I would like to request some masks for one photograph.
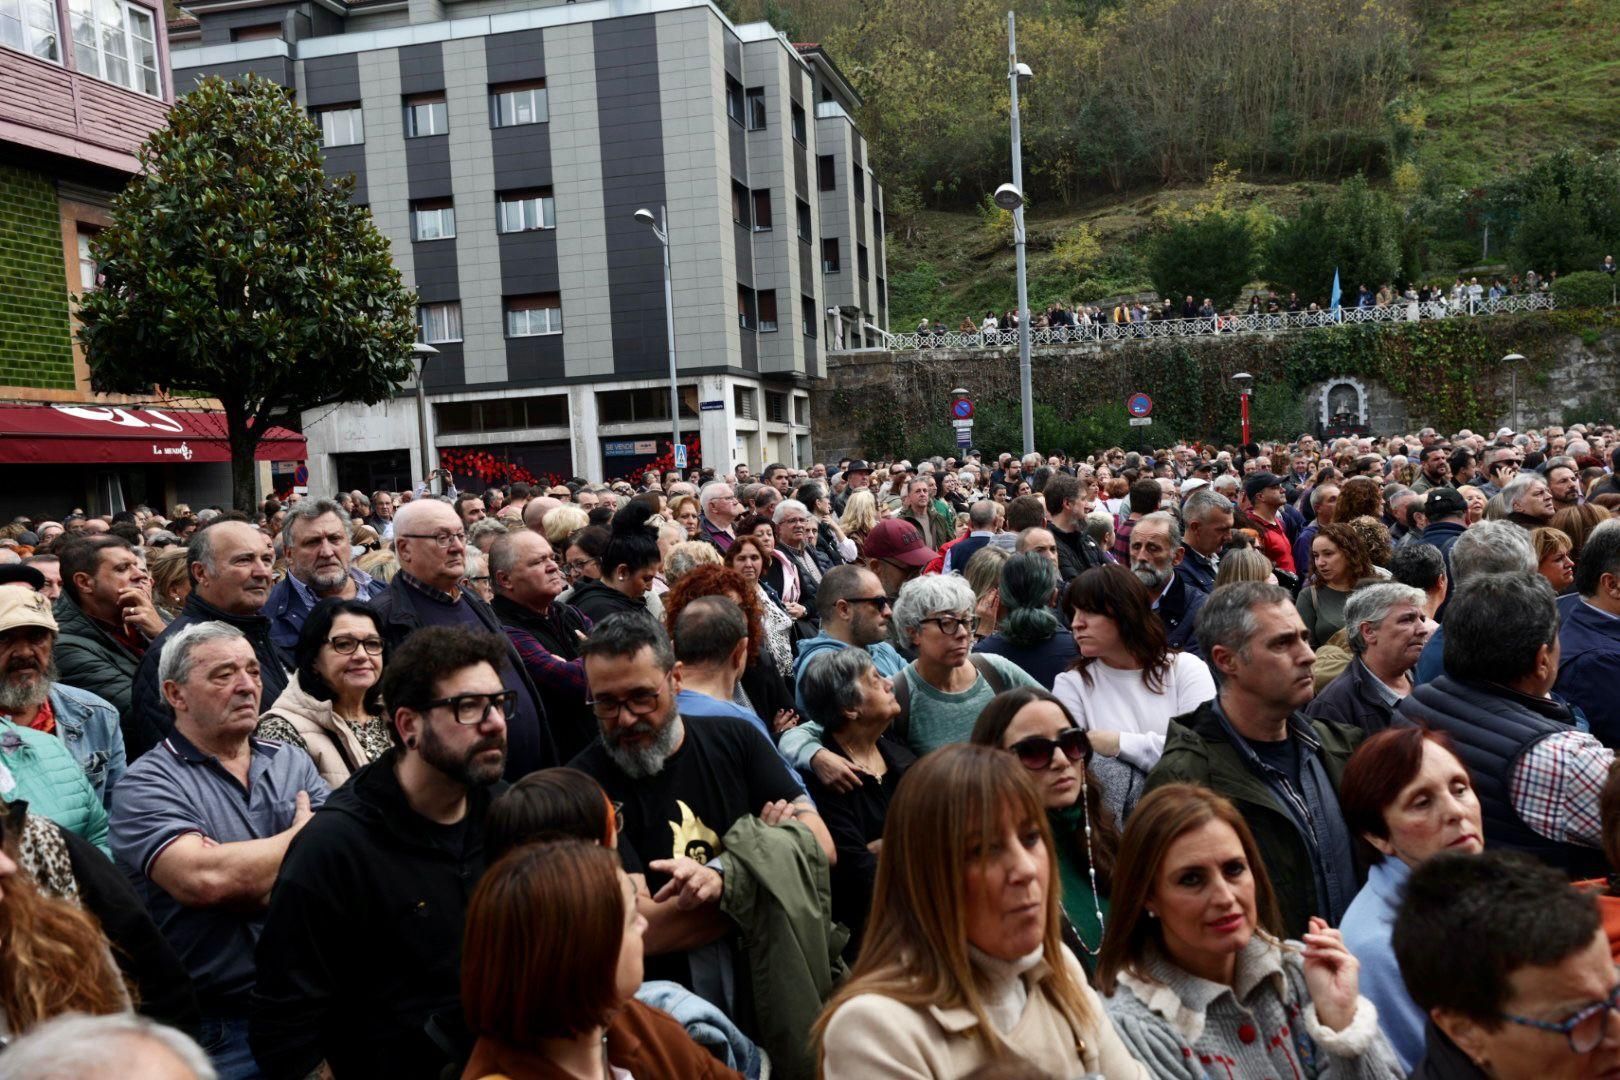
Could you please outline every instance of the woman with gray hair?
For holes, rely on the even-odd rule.
[[[951,743],[966,741],[981,710],[995,694],[1016,686],[1038,686],[1034,679],[1002,656],[972,653],[977,596],[963,579],[952,576],[928,575],[905,582],[893,607],[895,633],[903,647],[916,653],[916,659],[897,676],[895,689],[902,711],[895,721],[895,732],[919,755]]]
[[[974,648],[975,652],[999,655],[1029,673],[1043,688],[1050,690],[1057,677],[1071,666],[1077,655],[1074,641],[1053,612],[1052,605],[1058,582],[1056,565],[1048,558],[1033,551],[1010,556],[1001,568],[999,591],[1000,603],[1000,621],[996,632],[980,641]]]
[[[822,747],[856,766],[862,781],[847,793],[821,782],[815,774],[807,776],[807,787],[833,839],[839,856],[831,874],[833,915],[852,931],[845,955],[851,960],[858,955],[877,871],[878,856],[888,806],[904,773],[918,758],[906,747],[885,733],[899,711],[891,681],[878,671],[869,652],[861,648],[843,648],[824,651],[807,662],[798,682],[808,719],[822,726]]]

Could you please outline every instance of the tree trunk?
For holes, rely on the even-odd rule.
[[[255,454],[263,428],[250,428],[244,411],[224,402],[227,421],[227,436],[231,454],[232,496],[232,507],[252,514],[255,510],[257,502]]]

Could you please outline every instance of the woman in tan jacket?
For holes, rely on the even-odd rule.
[[[953,743],[914,764],[887,812],[873,903],[862,951],[850,978],[831,999],[816,1026],[825,1080],[957,1078],[990,1061],[1027,1062],[1055,1077],[1099,1073],[1113,1080],[1147,1080],[1149,1074],[1125,1049],[1075,958],[1062,943],[1059,879],[1045,808],[1034,784],[1013,756],[988,747]]]
[[[334,790],[348,780],[352,774],[387,751],[393,743],[378,695],[383,646],[377,616],[363,601],[332,598],[316,603],[303,625],[295,650],[296,673],[285,690],[261,717],[255,736],[296,745],[308,752],[322,778]]]

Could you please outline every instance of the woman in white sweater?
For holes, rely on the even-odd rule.
[[[1064,607],[1079,654],[1073,669],[1058,676],[1052,689],[1081,727],[1088,730],[1095,753],[1117,758],[1145,774],[1156,764],[1163,751],[1169,721],[1216,697],[1215,685],[1206,663],[1193,655],[1168,648],[1164,627],[1151,606],[1152,600],[1145,586],[1124,566],[1113,565],[1091,568],[1075,578],[1064,595]]]

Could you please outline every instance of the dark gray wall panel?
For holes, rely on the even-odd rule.
[[[734,252],[737,268],[738,283],[753,287],[751,240],[752,235],[749,229],[741,225],[733,225],[734,242]]]
[[[802,106],[805,105],[804,76],[798,65],[790,62],[788,68],[787,84],[791,101]],[[807,115],[807,125],[810,120]],[[812,110],[806,109],[807,113]]]
[[[235,29],[248,26],[260,26],[273,23],[283,24],[296,34],[298,26],[287,22],[288,16],[300,11],[299,5],[283,4],[232,11],[225,11],[205,14],[199,20],[199,33],[202,46],[229,44],[232,40],[231,32]]]
[[[442,43],[433,42],[425,44],[402,47],[398,50],[401,91],[402,95],[411,95],[445,90],[443,67]]]
[[[404,139],[407,166],[408,194],[410,199],[444,198],[453,196],[448,134]]]
[[[742,366],[745,371],[757,373],[759,371],[757,334],[744,328],[741,332],[741,354]],[[759,405],[763,409],[763,401]]]
[[[456,240],[448,239],[412,244],[416,289],[423,303],[458,300],[460,293]]]
[[[807,152],[804,146],[795,141],[794,146],[793,164],[794,172],[794,189],[797,197],[809,201],[808,173]]]
[[[731,177],[749,187],[746,145],[746,134],[743,126],[727,119],[726,124],[729,140],[729,154]]]
[[[816,258],[813,245],[801,241],[798,245],[798,259],[800,275],[800,287],[808,294],[818,294],[819,290],[814,287],[819,281],[819,277],[816,273]],[[779,311],[781,305],[779,300]]]
[[[593,23],[606,252],[616,375],[651,373],[667,369],[666,326],[661,247],[650,230],[633,219],[636,208],[658,206],[666,202],[663,135],[659,105],[658,59],[654,16],[636,16]]]
[[[507,297],[561,291],[554,230],[536,230],[527,232],[499,235],[502,293]]]
[[[507,339],[507,363],[510,380],[526,382],[560,380],[564,374],[564,361],[563,338],[560,334],[547,336]]]
[[[742,46],[739,38],[728,30],[723,32],[724,65],[726,73],[739,82],[743,82],[743,67]]]
[[[325,171],[330,178],[337,178],[346,174],[355,176],[355,185],[352,201],[358,204],[369,204],[369,197],[366,180],[365,156],[363,144],[325,148],[321,150]]]
[[[425,389],[430,392],[448,392],[465,388],[465,368],[462,342],[438,344],[434,346],[440,352],[429,359],[424,380]]]
[[[553,184],[548,123],[495,129],[491,131],[492,163],[497,191],[550,186]]]
[[[227,80],[242,77],[250,73],[255,74],[288,88],[295,86],[292,63],[288,58],[272,57],[224,65],[211,65],[173,70],[173,77],[176,93],[182,95],[194,88],[197,81],[209,76],[218,76]]]
[[[304,61],[305,88],[302,104],[311,109],[331,105],[361,102],[361,89],[358,71],[358,53],[314,58]]]
[[[486,64],[488,81],[491,85],[544,78],[545,72],[542,28],[494,35],[486,38]]]

